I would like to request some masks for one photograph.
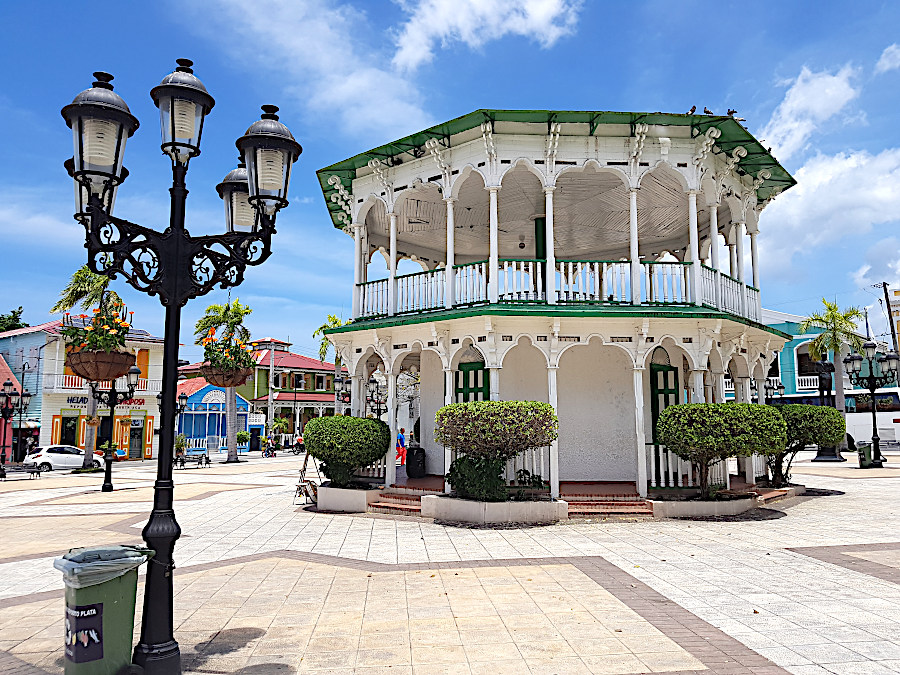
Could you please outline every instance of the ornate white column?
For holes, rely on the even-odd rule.
[[[742,221],[735,224],[735,241],[737,272],[736,278],[740,281],[741,301],[741,313],[745,317],[748,313],[746,288],[744,280],[744,231],[745,225]]]
[[[544,186],[545,200],[545,215],[546,261],[545,282],[546,290],[545,294],[547,304],[556,304],[556,264],[554,240],[554,213],[553,198],[554,186]]]
[[[714,287],[714,298],[712,298],[715,307],[720,309],[721,305],[720,290],[721,284],[720,275],[719,252],[719,239],[717,215],[718,206],[717,202],[710,205],[709,226],[710,252],[710,257],[711,267],[715,270],[714,275],[715,282]]]
[[[697,191],[691,190],[688,194],[689,228],[689,243],[691,263],[691,291],[690,298],[693,304],[697,305],[701,304],[702,292],[700,284],[701,262],[699,254],[698,216],[697,209]]]
[[[360,287],[362,276],[362,235],[361,230],[363,226],[359,223],[352,223],[354,243],[354,284],[352,296],[352,318],[357,319],[361,314],[361,287]]]
[[[453,403],[455,398],[454,391],[454,371],[448,367],[443,369],[444,375],[444,405],[449,405]],[[445,477],[449,471],[452,460],[451,448],[444,446],[444,473]],[[452,488],[445,480],[444,485],[444,492],[447,493],[451,492]]]
[[[748,227],[748,231],[750,242],[752,276],[752,284],[756,289],[760,289],[759,280],[759,265],[757,241],[758,230],[754,228],[752,229]]]
[[[499,386],[499,376],[500,368],[497,366],[487,366],[489,374],[489,393],[491,401],[500,401]]]
[[[641,497],[647,497],[647,461],[644,414],[644,375],[645,369],[641,367],[633,367],[633,387],[635,403],[635,435],[637,470],[637,488]]]
[[[387,375],[388,394],[387,395],[387,410],[389,418],[390,434],[391,439],[386,458],[385,481],[385,487],[389,487],[396,482],[396,448],[398,428],[397,411],[397,375],[392,372]]]
[[[454,206],[456,198],[449,197],[444,199],[446,206],[446,262],[445,281],[446,285],[445,292],[445,308],[449,309],[453,307],[455,303],[455,229]]]
[[[499,186],[491,186],[488,188],[490,196],[490,204],[489,217],[490,221],[489,230],[489,277],[488,294],[489,302],[493,304],[497,303],[499,299],[499,246],[498,233],[499,225],[498,202],[498,196]]]
[[[638,238],[637,188],[632,188],[629,193],[630,258],[631,278],[631,293],[632,303],[636,305],[640,303],[641,294],[640,289],[641,266],[640,263]]]
[[[705,379],[705,370],[694,370],[691,374],[692,378],[691,401],[693,403],[705,403],[705,389],[704,385]]]
[[[559,467],[559,448],[557,439],[552,442],[550,446],[549,457],[549,479],[552,499],[558,499],[560,494]],[[548,366],[548,402],[558,414],[557,366]]]
[[[388,312],[391,316],[396,313],[397,301],[397,286],[396,279],[397,257],[397,216],[393,211],[390,215],[390,252],[389,273],[388,296]]]

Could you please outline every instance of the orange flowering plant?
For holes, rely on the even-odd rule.
[[[65,312],[61,332],[74,352],[83,351],[104,351],[108,353],[125,348],[125,340],[131,324],[128,318],[129,314],[121,301],[114,300],[106,303],[101,303],[100,307],[92,310],[94,316],[83,314],[72,316],[69,312]]]
[[[211,366],[225,370],[237,370],[254,367],[255,363],[252,357],[253,347],[233,335],[224,335],[221,339],[216,336],[216,329],[212,327],[200,342],[204,349],[204,359]]]

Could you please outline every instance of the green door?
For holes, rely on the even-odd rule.
[[[679,396],[680,392],[679,385],[678,370],[675,366],[651,363],[650,367],[651,387],[652,440],[654,444],[658,443],[656,425],[660,414],[666,407],[679,403]]]
[[[489,374],[483,362],[475,362],[473,363],[461,363],[454,375],[454,401],[458,403],[474,401],[485,401],[490,399],[489,386]]]

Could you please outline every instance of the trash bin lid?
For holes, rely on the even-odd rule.
[[[62,556],[65,560],[80,564],[98,561],[108,561],[138,558],[143,558],[154,555],[152,550],[133,546],[120,545],[110,546],[74,548]]]

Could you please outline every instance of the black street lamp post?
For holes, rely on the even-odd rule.
[[[335,414],[340,414],[339,412],[342,408],[342,404],[347,404],[351,403],[352,395],[352,380],[349,376],[345,378],[340,375],[334,378],[335,400]]]
[[[12,381],[8,379],[3,385],[2,390],[0,390],[0,417],[2,417],[3,422],[2,445],[0,445],[0,478],[5,479],[6,475],[5,465],[7,457],[6,447],[7,435],[7,428],[14,414],[18,411],[21,416],[21,411],[27,408],[30,402],[31,397],[31,393],[26,390],[20,394],[14,386]]]
[[[876,390],[884,387],[896,381],[900,364],[900,358],[896,352],[890,352],[884,356],[876,358],[877,346],[874,341],[868,341],[862,345],[865,356],[858,354],[851,354],[843,360],[849,377],[853,385],[870,391],[872,420],[872,461],[884,461],[880,451],[880,441],[877,430],[877,403],[875,395]],[[868,372],[863,376],[862,369],[863,360],[867,362]],[[881,374],[877,375],[875,371],[875,363],[879,364]]]
[[[370,409],[377,419],[380,419],[383,414],[387,411],[386,400],[386,393],[383,386],[379,384],[374,375],[369,378],[367,385],[368,392],[367,401]]]
[[[777,386],[767,379],[764,386],[765,400],[765,404],[771,405],[775,399],[776,392],[778,397],[782,397],[785,392],[785,386],[780,381]]]
[[[261,264],[270,256],[277,212],[286,205],[291,168],[303,149],[278,119],[276,106],[263,106],[263,114],[236,143],[244,166],[232,171],[216,189],[225,203],[227,232],[223,234],[192,237],[185,227],[186,177],[190,158],[199,155],[203,122],[215,102],[192,70],[190,60],[178,59],[178,67],[150,92],[160,114],[163,153],[171,158],[173,174],[169,226],[161,232],[112,216],[117,189],[127,175],[122,163],[125,143],[139,125],[120,96],[114,93],[109,73],[95,72],[96,82],[61,111],[73,133],[75,156],[66,164],[76,184],[76,219],[85,226],[89,268],[114,279],[121,274],[136,290],[158,296],[167,313],[165,317],[161,429],[153,509],[141,535],[155,554],[147,570],[140,640],[134,651],[134,660],[148,675],[181,673],[180,651],[173,633],[173,550],[181,530],[174,516],[172,469],[176,415],[176,386],[181,310],[188,300],[209,293],[216,285],[225,288],[241,284],[246,266]]]
[[[100,390],[98,382],[89,382],[92,395],[99,405],[105,405],[109,407],[109,436],[106,441],[104,451],[105,473],[101,491],[106,492],[113,491],[111,468],[112,464],[112,451],[115,435],[115,421],[114,412],[117,405],[133,397],[141,372],[137,366],[131,366],[126,376],[126,389],[122,391],[117,390],[116,381],[112,381],[109,390]]]

